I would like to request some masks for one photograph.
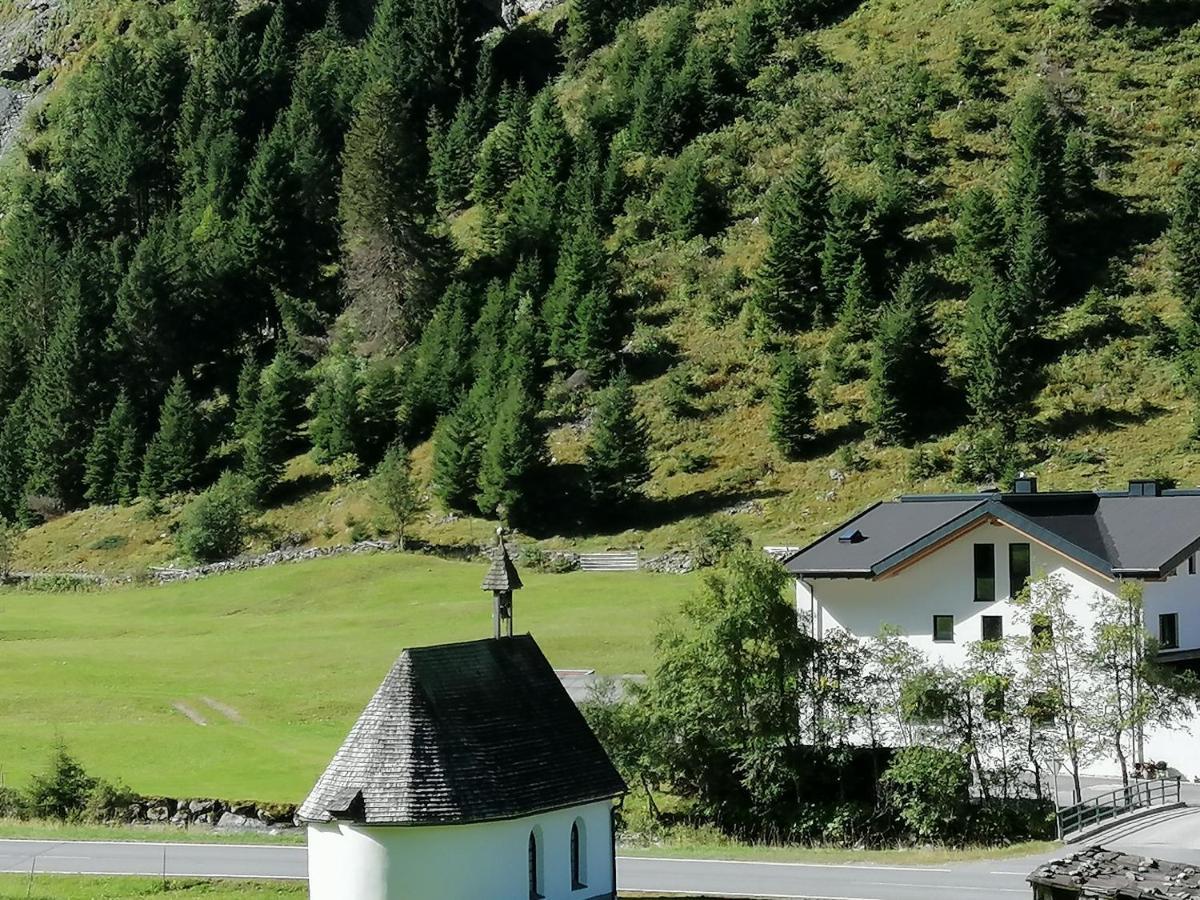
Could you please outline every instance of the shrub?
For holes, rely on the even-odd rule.
[[[122,820],[130,807],[142,798],[124,784],[112,783],[99,778],[94,784],[87,796],[82,812],[82,817],[90,822],[104,823]]]
[[[327,469],[329,476],[336,485],[342,486],[352,483],[359,478],[361,470],[361,463],[356,454],[348,453],[337,457],[328,464]]]
[[[176,539],[180,552],[203,563],[235,557],[244,549],[248,535],[250,502],[247,487],[244,481],[233,473],[225,472],[217,483],[194,500],[185,511],[183,523]]]
[[[38,818],[67,820],[79,817],[85,808],[89,796],[96,784],[96,780],[88,776],[82,765],[70,755],[65,745],[60,742],[56,746],[52,754],[48,770],[44,773],[33,776],[28,793],[28,810],[31,815]]]
[[[701,567],[720,565],[734,551],[749,546],[750,542],[744,531],[733,519],[726,517],[705,519],[699,527],[694,539],[691,552],[696,564]]]
[[[0,819],[26,819],[29,815],[29,802],[26,796],[16,788],[5,786],[0,786]]]
[[[961,842],[964,836],[965,818],[969,802],[970,773],[966,760],[959,754],[931,747],[916,746],[900,749],[880,780],[886,804],[903,822],[915,837],[924,840]]]

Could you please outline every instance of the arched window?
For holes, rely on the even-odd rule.
[[[585,840],[586,830],[582,819],[576,819],[571,828],[570,839],[570,862],[572,891],[586,887],[586,855]]]
[[[530,900],[539,900],[543,897],[540,873],[540,855],[539,838],[536,828],[529,834],[528,851],[529,885],[529,894]]]

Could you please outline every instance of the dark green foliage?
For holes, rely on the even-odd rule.
[[[200,562],[212,562],[231,558],[243,551],[249,533],[250,489],[243,479],[227,471],[218,480],[215,485],[202,493],[186,508],[177,539],[178,547],[183,554]]]
[[[545,435],[538,417],[537,404],[520,378],[512,377],[498,396],[494,421],[483,449],[476,500],[481,511],[514,525],[528,523],[534,508],[534,487],[546,464]]]
[[[187,385],[182,376],[177,375],[173,380],[161,407],[157,431],[147,448],[139,486],[140,493],[145,497],[154,499],[191,488],[196,482],[198,463],[202,455],[199,446],[197,417]]]
[[[30,519],[26,488],[28,473],[26,462],[27,424],[30,390],[26,389],[9,408],[0,426],[0,517],[13,521],[27,523]]]
[[[958,753],[930,747],[914,746],[900,749],[880,780],[888,806],[922,840],[952,840],[963,832],[970,799],[971,773],[966,759]]]
[[[719,223],[720,215],[720,203],[714,187],[709,181],[705,172],[706,154],[703,148],[695,145],[683,153],[663,183],[660,198],[664,221],[667,227],[676,238],[683,240],[696,236],[706,236],[711,234]]]
[[[88,775],[79,761],[70,755],[64,743],[60,741],[55,746],[47,771],[33,775],[27,793],[27,801],[30,814],[35,818],[64,820],[77,818],[82,814],[89,795],[95,784],[95,779]]]
[[[451,412],[440,419],[433,435],[433,462],[432,485],[433,491],[448,509],[469,513],[476,510],[475,495],[477,491],[483,450],[483,434],[490,429],[490,422],[485,422],[482,407],[488,398],[477,399],[474,391],[470,398],[463,398]]]
[[[587,449],[585,465],[589,487],[597,509],[611,508],[618,510],[626,507],[636,499],[642,486],[650,477],[648,425],[638,411],[631,380],[623,369],[599,395],[592,421],[590,442]]]
[[[767,227],[770,243],[766,257],[759,272],[755,295],[758,309],[773,327],[788,331],[808,327],[820,321],[826,310],[826,300],[822,290],[821,262],[826,227],[829,187],[820,162],[813,153],[806,153],[776,195],[768,212]]]
[[[1174,259],[1175,287],[1184,307],[1185,313],[1183,332],[1183,342],[1187,350],[1193,352],[1200,347],[1200,161],[1192,158],[1182,170],[1176,181],[1174,202],[1171,209],[1170,241]]]
[[[1006,241],[1003,217],[993,195],[986,188],[976,187],[967,191],[961,200],[955,232],[955,257],[964,280],[971,280],[1002,269]]]
[[[992,69],[988,60],[988,55],[971,34],[960,35],[958,43],[958,54],[955,61],[955,68],[960,84],[960,96],[966,99],[987,99],[994,93],[995,88]]]
[[[607,297],[614,288],[609,265],[609,256],[603,245],[598,226],[592,217],[582,214],[569,234],[559,255],[553,281],[544,304],[543,315],[549,336],[549,352],[559,360],[573,353],[571,345],[582,339],[583,356],[591,356],[591,340],[599,335],[602,339],[598,348],[601,352],[611,349],[612,336],[606,332],[584,338],[579,337],[580,308],[590,294],[603,295],[602,304],[612,305]]]
[[[928,317],[927,275],[915,266],[904,271],[894,296],[881,313],[870,364],[867,417],[876,438],[882,443],[908,443],[918,437],[928,423],[934,395],[940,386],[940,372],[930,353],[932,338]]]
[[[821,254],[821,281],[824,298],[831,307],[835,307],[845,295],[856,261],[860,259],[863,247],[862,234],[862,214],[856,197],[844,190],[834,190],[831,195],[828,213],[828,222]]]
[[[743,83],[750,81],[759,71],[774,46],[774,34],[771,27],[770,15],[764,2],[752,2],[744,5],[737,20],[732,44],[730,48],[730,65],[733,71]]]
[[[126,394],[122,392],[108,417],[97,427],[87,456],[85,473],[86,499],[91,504],[129,503],[136,497],[139,474],[138,439],[132,407]]]
[[[1040,87],[1029,91],[1020,98],[1011,126],[1011,154],[1008,185],[1008,218],[1011,226],[1031,205],[1051,222],[1062,210],[1062,137],[1045,90]]]
[[[998,423],[1009,436],[1014,433],[1024,417],[1029,374],[1029,362],[1026,350],[1028,333],[1021,327],[1019,313],[1014,308],[1013,300],[995,276],[985,274],[978,279],[969,301],[966,324],[969,358],[967,369],[967,394],[974,418],[981,424]]]
[[[263,384],[247,430],[243,438],[242,455],[242,473],[249,496],[256,501],[262,502],[278,484],[288,455],[288,427],[285,397],[277,380],[269,377]]]
[[[1020,321],[1031,324],[1036,322],[1051,309],[1057,268],[1046,216],[1033,203],[1024,207],[1016,222],[1009,268],[1009,280],[1010,300]]]
[[[595,289],[583,295],[575,309],[574,334],[570,349],[572,362],[576,366],[596,375],[603,375],[611,369],[619,345],[620,331],[620,321],[613,295],[602,289]]]
[[[812,381],[811,364],[809,360],[793,352],[784,351],[775,360],[775,373],[771,399],[771,418],[770,427],[772,441],[785,457],[794,459],[800,457],[814,436],[815,405],[811,396]]]
[[[240,371],[236,389],[234,431],[238,440],[244,441],[254,425],[254,418],[262,386],[262,370],[252,357],[247,357]]]
[[[312,403],[313,415],[310,431],[314,453],[318,460],[327,463],[346,456],[355,455],[358,447],[359,418],[358,395],[360,376],[357,362],[344,352],[326,361],[324,370],[318,380]]]

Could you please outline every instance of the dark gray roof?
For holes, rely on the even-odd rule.
[[[522,588],[523,585],[501,536],[494,553],[491,565],[483,580],[481,587],[486,591],[510,591]]]
[[[1137,900],[1153,898],[1177,900],[1200,900],[1200,870],[1195,866],[1109,851],[1101,847],[1089,847],[1063,859],[1055,860],[1038,867],[1027,879],[1031,884],[1056,890],[1055,896],[1075,897],[1112,898],[1116,900]]]
[[[1105,575],[1155,578],[1165,576],[1200,545],[1200,492],[1180,490],[1147,497],[1104,492],[993,493],[946,496],[913,496],[875,505],[793,555],[785,564],[790,572],[807,577],[873,577],[903,563],[928,548],[987,517],[1002,521]],[[839,540],[839,536],[854,531],[860,532],[854,540]]]
[[[531,636],[505,638],[406,650],[399,658],[298,813],[303,820],[318,822],[342,819],[378,825],[433,825],[508,819],[615,797],[626,792],[626,785]]]

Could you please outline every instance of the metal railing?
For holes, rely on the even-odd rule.
[[[1059,809],[1057,813],[1060,837],[1065,837],[1089,827],[1139,809],[1181,802],[1181,777],[1133,781],[1127,786],[1086,800],[1072,806]]]

